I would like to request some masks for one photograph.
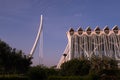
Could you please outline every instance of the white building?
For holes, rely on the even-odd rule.
[[[120,31],[118,27],[119,26],[114,26],[111,31],[107,26],[102,30],[98,27],[97,27],[93,30],[92,31],[90,27],[88,27],[85,31],[81,28],[80,27],[77,31],[73,31],[75,30],[71,28],[67,33],[68,41],[68,43],[64,52],[63,53],[63,54],[57,66],[57,68],[60,68],[61,64],[65,62],[66,61],[76,58],[80,58],[85,57],[88,59],[92,57],[90,56],[94,55],[92,54],[100,56],[102,58],[103,56],[107,56],[115,59],[119,61],[120,59]]]

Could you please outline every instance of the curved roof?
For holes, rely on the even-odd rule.
[[[89,36],[90,35],[92,30],[91,29],[89,26],[86,28],[86,32]]]
[[[93,30],[97,33],[95,34],[100,34],[100,28],[98,26]]]
[[[74,34],[74,29],[72,28],[71,27],[69,31],[71,36],[72,35]]]
[[[81,28],[77,28],[79,29],[77,30],[79,35],[81,35],[83,33],[83,29],[80,27]]]
[[[115,25],[112,29],[115,34],[117,34],[119,29],[117,25]]]
[[[106,27],[102,30],[107,34],[109,34],[109,30],[110,31],[108,26],[104,26]]]

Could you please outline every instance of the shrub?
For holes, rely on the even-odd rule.
[[[31,68],[30,69],[27,74],[30,79],[31,80],[46,80],[47,76],[45,69],[40,66],[36,66]]]
[[[89,75],[85,76],[50,76],[49,75],[48,80],[99,80],[97,79],[99,78],[94,75]]]
[[[67,77],[59,76],[50,76],[49,75],[48,80],[84,80],[80,77],[78,76],[65,76]]]
[[[0,80],[29,80],[28,77],[24,76],[14,75],[1,75],[0,78]]]
[[[76,76],[81,75],[79,76],[87,75],[89,73],[90,67],[90,62],[87,60],[82,60],[74,59],[72,60],[71,60],[62,64],[61,67],[61,75],[70,76]]]

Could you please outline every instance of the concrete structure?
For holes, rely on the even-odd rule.
[[[41,14],[39,27],[38,31],[35,41],[31,50],[28,56],[28,57],[32,57],[34,53],[36,48],[41,36],[43,28],[43,16]],[[43,55],[43,53],[40,54],[39,52],[39,54],[40,56],[38,57],[42,57]],[[42,44],[42,43],[41,42],[41,44]]]
[[[102,30],[98,27],[97,27],[93,30],[92,31],[90,27],[88,27],[85,31],[81,28],[80,28],[76,31],[75,32],[73,28],[72,28],[67,32],[68,42],[68,43],[64,52],[63,53],[63,54],[57,66],[57,68],[60,68],[61,64],[65,62],[66,61],[68,61],[75,58],[79,58],[86,57],[88,59],[92,57],[90,56],[94,55],[92,54],[100,56],[102,58],[103,56],[107,56],[113,58],[117,60],[120,60],[120,31],[118,27],[119,26],[114,26],[111,31],[107,26]]]

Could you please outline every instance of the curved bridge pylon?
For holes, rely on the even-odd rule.
[[[32,57],[34,53],[38,43],[41,36],[42,36],[41,33],[42,35],[43,25],[43,15],[41,15],[39,28],[35,41],[31,50],[28,56],[29,58],[33,58]]]

